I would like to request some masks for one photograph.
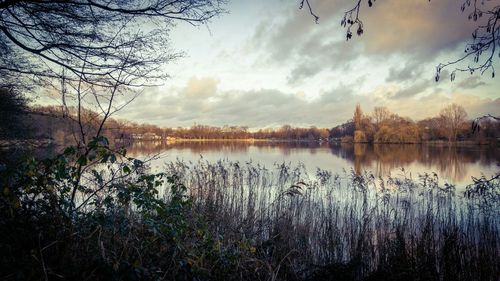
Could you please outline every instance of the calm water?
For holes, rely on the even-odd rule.
[[[418,174],[437,172],[441,183],[447,182],[462,187],[472,182],[471,177],[490,176],[497,172],[500,168],[500,149],[489,146],[454,146],[426,145],[352,144],[253,142],[239,142],[235,141],[223,142],[180,142],[170,143],[149,141],[134,143],[128,149],[129,155],[142,158],[157,154],[158,158],[152,161],[152,169],[159,171],[166,162],[179,160],[195,162],[201,159],[213,162],[222,159],[233,161],[258,163],[270,168],[276,163],[304,164],[307,169],[312,172],[319,168],[337,173],[342,173],[351,169],[358,173],[366,171],[372,172],[376,176],[398,175],[402,173],[402,167],[407,175],[417,179]]]

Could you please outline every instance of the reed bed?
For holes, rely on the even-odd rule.
[[[194,213],[202,215],[214,237],[221,237],[219,242],[227,249],[242,241],[248,241],[255,256],[266,270],[268,280],[464,280],[497,280],[500,275],[500,247],[499,242],[500,208],[498,200],[484,204],[484,198],[457,193],[454,186],[440,183],[437,174],[424,174],[412,179],[403,169],[396,176],[385,178],[375,178],[370,172],[359,175],[352,171],[346,171],[339,176],[319,168],[315,174],[308,174],[303,165],[294,166],[284,163],[268,167],[250,162],[244,163],[223,160],[213,163],[202,160],[194,163],[177,161],[165,164],[166,173],[177,175],[181,183],[188,187]],[[170,194],[166,192],[162,195],[168,200]]]
[[[163,173],[151,174],[145,162],[134,159],[122,163],[114,159],[107,164],[102,159],[84,174],[74,198],[70,192],[73,182],[65,155],[38,163],[33,160],[0,177],[5,185],[0,196],[0,280],[172,280],[181,281],[228,280],[261,281],[290,280],[351,280],[355,281],[382,280],[476,280],[497,281],[500,274],[500,178],[477,179],[476,184],[459,193],[453,185],[441,183],[436,174],[424,174],[414,178],[404,170],[388,178],[377,178],[367,172],[359,174],[351,170],[338,175],[318,168],[314,174],[303,165],[281,163],[266,167],[253,162],[244,163],[225,160],[210,162],[201,159],[197,162],[176,161],[165,164]]]

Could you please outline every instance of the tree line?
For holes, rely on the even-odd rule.
[[[156,140],[179,139],[197,139],[201,140],[214,139],[224,139],[228,140],[243,139],[291,140],[302,141],[324,141],[328,140],[330,130],[325,128],[319,128],[312,126],[308,128],[301,128],[285,125],[279,128],[269,128],[252,131],[246,126],[232,126],[226,125],[221,127],[197,124],[187,128],[181,127],[174,128],[162,127],[150,124],[145,124],[112,118],[108,118],[102,129],[102,134],[110,140]],[[49,139],[59,144],[70,144],[79,137],[80,125],[89,136],[98,130],[102,117],[98,113],[81,107],[78,114],[78,107],[44,106],[38,106],[27,109],[25,114],[17,117],[18,125],[14,132],[6,133],[10,138],[41,139]],[[12,131],[6,126],[3,131]]]
[[[370,143],[418,143],[430,141],[445,141],[449,142],[470,140],[490,142],[495,141],[500,135],[500,123],[494,118],[487,118],[481,121],[481,129],[478,133],[471,129],[473,122],[467,118],[467,113],[462,106],[455,104],[449,105],[443,108],[437,116],[426,118],[422,120],[415,121],[407,117],[403,117],[390,111],[387,107],[375,107],[371,114],[365,114],[358,103],[355,109],[352,119],[343,124],[335,127],[330,130],[330,139],[345,142]]]
[[[471,129],[472,121],[467,118],[467,113],[461,105],[452,104],[442,109],[438,115],[417,121],[404,117],[392,112],[387,107],[375,107],[372,113],[365,114],[359,104],[355,108],[353,118],[342,124],[330,129],[312,126],[307,128],[293,127],[289,125],[284,125],[278,128],[265,128],[253,131],[246,126],[232,126],[226,125],[221,127],[198,124],[188,127],[168,128],[150,124],[144,124],[113,118],[107,120],[102,129],[102,134],[111,140],[165,140],[182,139],[199,140],[220,139],[224,140],[247,139],[270,140],[350,142],[363,143],[418,143],[432,141],[466,141],[493,142],[500,136],[500,122],[492,118],[481,119],[481,126],[479,132],[475,132]],[[53,106],[38,106],[25,109],[25,114],[17,117],[15,122],[6,122],[2,127],[2,138],[21,139],[47,139],[59,144],[65,144],[76,142],[79,137],[78,132],[83,129],[89,135],[98,131],[103,117],[95,112],[84,108]],[[15,127],[10,126],[15,123]]]

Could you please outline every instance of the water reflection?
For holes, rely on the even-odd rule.
[[[331,152],[335,155],[351,161],[354,169],[356,173],[360,173],[364,170],[371,170],[377,175],[388,175],[390,172],[402,167],[408,167],[419,166],[425,170],[432,172],[436,172],[443,177],[452,179],[454,181],[459,182],[470,179],[470,174],[478,176],[483,172],[494,171],[499,162],[500,156],[499,150],[494,147],[488,146],[455,146],[423,145],[415,144],[407,145],[385,144],[335,144],[331,146]],[[468,171],[476,166],[483,167],[485,170]]]
[[[222,158],[240,161],[246,161],[250,160],[270,166],[277,162],[301,162],[311,169],[320,168],[340,172],[344,169],[353,169],[357,174],[366,171],[371,171],[377,176],[386,176],[403,168],[414,174],[428,172],[435,172],[446,181],[458,184],[466,184],[471,182],[471,176],[492,175],[498,170],[500,162],[500,150],[491,146],[458,146],[413,144],[409,145],[383,144],[355,144],[343,143],[339,144],[296,142],[271,142],[257,141],[253,142],[241,141],[215,141],[211,142],[203,141],[176,142],[148,141],[130,144],[127,149],[131,155],[136,156],[165,153],[169,156],[167,160],[178,158],[189,161],[196,161],[201,156],[213,161]]]
[[[316,153],[317,149],[322,147],[324,148],[329,146],[325,143],[321,144],[317,142],[288,142],[254,141],[231,141],[178,141],[174,142],[158,141],[148,141],[136,142],[126,145],[128,152],[134,155],[155,154],[171,149],[176,150],[187,150],[195,154],[202,154],[206,152],[220,151],[241,153],[248,152],[251,148],[255,148],[259,151],[263,153],[267,151],[279,151],[284,155],[290,155],[295,149],[307,150],[312,154]]]

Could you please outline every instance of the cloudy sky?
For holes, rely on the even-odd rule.
[[[346,43],[344,30],[339,26],[343,13],[354,1],[346,0],[310,0],[320,19],[317,25],[307,11],[298,9],[299,0],[232,0],[227,7],[228,13],[214,20],[207,26],[194,27],[187,24],[178,24],[171,33],[172,47],[185,53],[185,57],[166,67],[172,77],[160,87],[145,89],[137,99],[119,113],[118,117],[139,122],[171,127],[190,126],[195,123],[220,126],[225,125],[245,125],[253,128],[276,127],[281,125],[331,127],[350,119],[356,103],[360,103],[365,112],[369,113],[376,106],[386,106],[393,112],[416,119],[437,115],[441,108],[453,102],[463,105],[471,117],[487,113],[500,114],[500,80],[487,73],[482,76],[459,73],[453,83],[445,73],[439,84],[434,81],[435,69],[439,62],[447,62],[458,58],[463,52],[466,41],[470,39],[474,27],[460,11],[459,0],[428,1],[424,0],[405,1],[395,0],[376,1],[373,8],[363,7],[361,16],[364,21],[365,34]]]

